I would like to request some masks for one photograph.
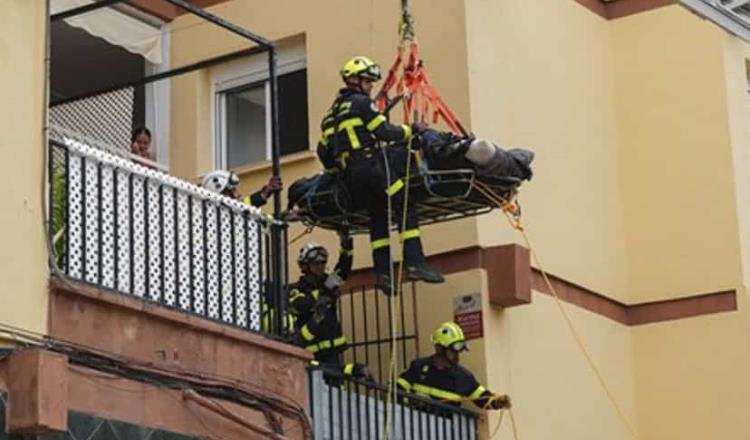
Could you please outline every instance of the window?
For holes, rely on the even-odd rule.
[[[217,165],[221,168],[233,168],[253,163],[271,160],[270,89],[267,72],[263,71],[217,85],[216,103],[217,111]],[[282,156],[309,149],[307,101],[307,70],[297,62],[279,66],[278,89],[280,148]]]

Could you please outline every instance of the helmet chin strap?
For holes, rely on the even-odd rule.
[[[350,79],[346,79],[345,82],[346,86],[350,88],[354,89],[362,93],[365,93],[361,85],[362,83],[362,79],[360,76],[356,76],[357,81],[355,82],[351,81]]]
[[[439,349],[437,350],[437,354],[439,358],[443,360],[447,365],[455,365],[456,363],[451,360],[446,354],[448,348],[438,345]]]

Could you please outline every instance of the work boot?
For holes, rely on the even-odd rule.
[[[412,266],[408,266],[406,272],[406,279],[409,281],[423,281],[429,283],[440,283],[444,282],[444,277],[438,272],[431,269],[426,263],[416,265]]]
[[[391,280],[389,275],[381,273],[376,275],[375,288],[381,290],[385,295],[389,296],[393,295],[391,288]]]

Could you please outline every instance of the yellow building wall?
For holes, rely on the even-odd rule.
[[[747,373],[750,369],[750,346],[746,343],[750,328],[746,290],[742,289],[738,294],[740,311],[643,326],[633,329],[635,354],[638,412],[642,440],[687,440],[712,439],[740,440],[746,439],[750,430],[750,420],[747,416],[747,397],[750,392],[750,381]]]
[[[628,261],[630,272],[629,297],[632,302],[650,301],[718,291],[741,285],[740,249],[728,109],[725,81],[724,45],[725,33],[709,22],[700,19],[678,6],[670,6],[612,22],[612,45],[615,63],[618,125],[621,139],[620,170],[622,178],[622,200],[626,217]]]
[[[520,0],[474,0],[467,3],[467,18],[472,126],[477,135],[491,139],[502,146],[524,146],[536,152],[533,180],[522,187],[520,197],[525,224],[547,269],[577,283],[620,300],[627,300],[627,270],[618,165],[618,134],[616,122],[611,48],[609,42],[610,23],[573,1],[547,0],[530,1]],[[479,218],[479,242],[484,246],[519,241],[519,237],[498,214],[492,214]]]
[[[0,100],[3,104],[0,110],[0,150],[5,162],[0,178],[0,199],[4,202],[0,213],[0,315],[0,322],[39,332],[46,331],[47,303],[47,249],[45,244],[44,203],[43,191],[45,142],[43,135],[43,119],[45,32],[46,20],[45,1],[9,0],[4,2],[0,17]]]
[[[512,399],[514,413],[521,438],[530,439],[590,439],[627,440],[632,438],[627,428],[618,417],[568,329],[554,299],[549,295],[533,292],[533,306],[518,307],[506,310],[490,307],[485,297],[485,344],[487,386],[495,392],[508,393]],[[563,304],[584,344],[631,424],[638,426],[636,408],[640,403],[636,398],[636,383],[634,375],[634,358],[631,330],[619,323],[568,304]],[[512,438],[509,421],[505,420],[499,438]],[[497,422],[497,414],[491,414],[489,425],[493,429]]]
[[[630,87],[621,107],[641,131],[632,134],[633,148],[647,158],[627,157],[631,165],[639,164],[643,186],[655,186],[663,173],[662,193],[629,196],[643,200],[643,213],[653,212],[628,224],[645,229],[633,237],[632,260],[643,259],[635,294],[642,298],[680,296],[691,293],[729,288],[737,289],[739,311],[643,326],[633,329],[639,421],[643,440],[745,439],[750,431],[746,397],[750,391],[750,348],[745,342],[750,331],[747,286],[748,277],[750,168],[748,119],[750,115],[746,61],[750,55],[748,44],[677,8],[670,7],[636,21],[619,21],[622,45],[631,39],[629,56],[642,55],[644,59],[623,60],[624,83]],[[634,118],[635,97],[643,101],[647,118]],[[653,65],[653,77],[629,65],[636,61]],[[638,46],[638,54],[631,53]]]
[[[525,223],[547,270],[627,304],[738,288],[741,311],[630,328],[573,306],[565,305],[599,369],[642,439],[742,438],[748,431],[743,396],[748,396],[750,349],[740,342],[750,330],[744,286],[750,264],[741,244],[750,243],[749,172],[747,101],[742,91],[746,46],[674,5],[609,22],[570,0],[440,2],[412,1],[424,57],[437,87],[475,133],[505,146],[526,146],[537,152],[535,179],[521,190]],[[567,330],[552,297],[534,292],[532,305],[503,310],[488,305],[486,273],[478,269],[448,276],[443,286],[418,285],[420,355],[430,354],[429,334],[439,322],[452,318],[452,297],[477,291],[484,294],[485,338],[471,342],[472,351],[462,359],[490,389],[511,394],[521,438],[629,439],[629,434],[612,409]],[[367,52],[387,66],[396,45],[397,5],[386,2],[275,2],[271,4],[236,0],[210,8],[215,12],[276,41],[303,33],[307,52],[310,143],[315,145],[318,121],[339,85],[338,66],[348,56]],[[207,71],[182,78],[185,94],[173,94],[173,118],[185,114],[185,126],[173,127],[172,164],[180,175],[193,179],[212,169],[211,85]],[[520,240],[496,213],[481,218],[424,228],[428,254],[476,244],[487,246]],[[171,51],[176,66],[212,52],[236,51],[238,40],[206,30],[191,31],[191,17],[178,18]],[[304,154],[283,161],[285,183],[320,170],[314,157]],[[269,177],[267,164],[244,171],[242,191],[255,190]],[[357,239],[356,266],[370,266],[366,239]],[[336,249],[334,233],[313,233],[310,238]],[[290,247],[292,259],[307,237]],[[290,238],[303,230],[297,224],[290,229]],[[506,424],[499,438],[511,438]],[[495,427],[496,414],[483,427]]]

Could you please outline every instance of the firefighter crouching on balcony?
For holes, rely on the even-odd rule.
[[[340,72],[346,87],[339,90],[337,97],[321,123],[322,136],[317,148],[319,157],[327,172],[337,172],[349,190],[353,200],[363,203],[370,217],[370,234],[376,280],[375,285],[387,294],[391,293],[390,267],[391,259],[389,234],[388,197],[392,197],[392,206],[401,229],[404,188],[404,182],[397,177],[398,170],[391,170],[391,182],[387,179],[385,163],[376,141],[392,142],[406,140],[425,129],[426,125],[422,123],[397,126],[388,122],[385,115],[379,113],[370,96],[374,82],[381,79],[380,67],[367,57],[357,56],[346,62]],[[415,207],[413,203],[407,205],[406,226],[400,235],[404,245],[404,256],[406,267],[406,279],[412,281],[419,280],[434,283],[444,282],[442,275],[428,267],[423,252]]]
[[[202,187],[209,190],[234,199],[239,200],[248,205],[256,207],[264,206],[269,198],[276,192],[282,190],[282,180],[278,177],[271,177],[266,184],[258,191],[241,198],[237,188],[240,182],[239,178],[234,172],[223,170],[216,170],[205,176],[202,182]]]
[[[325,371],[331,371],[348,376],[370,380],[371,376],[366,366],[361,364],[341,364],[340,356],[348,347],[348,342],[342,331],[342,327],[337,315],[337,301],[340,294],[339,288],[350,272],[353,258],[351,237],[341,233],[341,248],[338,262],[333,273],[327,273],[328,251],[323,247],[311,241],[300,250],[298,261],[301,272],[299,280],[288,287],[289,295],[289,311],[294,317],[297,327],[294,340],[296,344],[305,348],[314,354],[314,365],[318,365]]]
[[[233,199],[238,200],[247,205],[258,207],[264,206],[269,198],[276,192],[282,189],[282,180],[278,177],[271,177],[261,189],[242,198],[238,191],[239,178],[235,173],[225,170],[215,170],[204,177],[201,187]],[[266,294],[262,302],[262,327],[264,331],[280,335],[289,335],[293,333],[295,327],[294,316],[287,314],[283,319],[282,328],[278,328],[276,313],[276,301]]]
[[[499,409],[510,408],[511,404],[510,399],[507,395],[498,395],[491,392],[479,383],[471,372],[459,365],[459,353],[468,350],[463,331],[459,325],[454,322],[444,322],[433,332],[431,339],[435,348],[435,353],[431,356],[414,360],[406,371],[398,378],[398,384],[401,389],[407,392],[423,395],[445,403],[459,405],[463,401],[469,400],[479,407],[485,409]]]

